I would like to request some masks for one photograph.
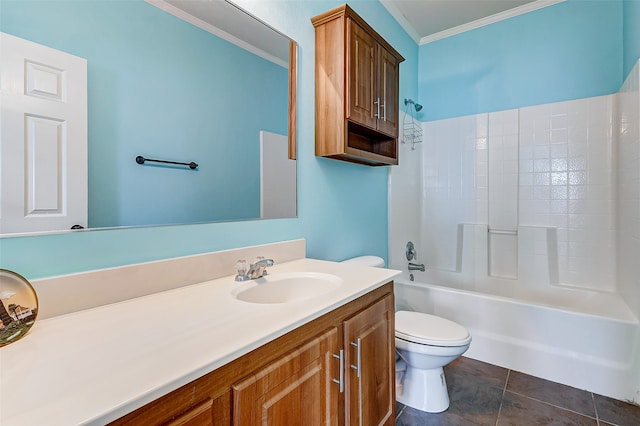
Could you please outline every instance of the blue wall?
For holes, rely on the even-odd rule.
[[[635,65],[640,57],[640,0],[625,0],[623,3],[623,18],[624,16],[623,26],[624,58],[623,75],[626,80],[626,77]]]
[[[622,59],[623,53],[622,2],[617,0],[606,1],[568,0],[558,4],[421,46],[419,53],[419,91],[421,103],[425,106],[422,119],[430,120],[509,109],[519,107],[615,93],[623,82]],[[636,50],[638,18],[629,24],[635,33]],[[636,1],[629,5],[628,9],[638,8]]]
[[[314,33],[310,18],[344,2],[341,1],[306,1],[284,2],[276,0],[258,2],[246,0],[236,2],[252,13],[299,42],[298,137],[298,156],[299,218],[257,221],[78,232],[65,234],[0,239],[0,266],[19,272],[30,279],[165,258],[297,238],[306,238],[308,257],[336,260],[365,253],[387,257],[387,168],[374,168],[314,157]],[[376,0],[350,2],[351,6],[360,14],[407,59],[400,67],[400,99],[417,96],[418,47]]]
[[[3,1],[0,25],[2,31],[85,58],[88,64],[89,178],[89,227],[199,222],[260,217],[259,132],[265,130],[282,134],[287,134],[287,70],[193,26],[143,1]],[[200,166],[196,171],[180,168],[139,166],[133,161],[136,155],[178,161],[196,161]]]
[[[337,260],[364,253],[387,256],[387,169],[367,167],[318,158],[314,154],[314,33],[309,18],[342,3],[338,1],[268,1],[236,0],[238,4],[297,41],[300,46],[298,105],[298,148],[299,218],[274,220],[93,231],[54,235],[0,239],[0,266],[18,271],[29,278],[35,278],[295,238],[306,238],[309,257]],[[425,105],[423,119],[434,119],[616,92],[640,54],[638,25],[640,14],[638,1],[579,1],[573,0],[419,47],[415,44],[376,0],[348,2],[407,59],[401,66],[400,100],[410,96]]]

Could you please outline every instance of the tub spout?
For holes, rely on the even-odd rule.
[[[418,270],[424,272],[425,270],[425,265],[423,264],[418,264],[410,262],[408,264],[408,268],[410,271],[413,270]]]

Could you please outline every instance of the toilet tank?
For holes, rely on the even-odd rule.
[[[384,267],[385,265],[384,261],[381,257],[375,256],[360,256],[344,260],[343,263],[355,263],[360,264],[364,266],[379,267]]]

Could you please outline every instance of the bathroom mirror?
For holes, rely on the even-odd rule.
[[[1,222],[0,233],[4,236],[46,231],[63,231],[76,224],[89,229],[230,221],[296,216],[295,106],[297,43],[226,0],[130,0],[122,2],[106,0],[2,0],[0,31],[86,60],[87,102],[86,174],[87,178],[86,223],[68,223],[53,229],[34,227],[11,229]],[[23,174],[32,173],[30,148],[40,155],[59,155],[54,164],[63,183],[65,168],[74,166],[65,154],[64,140],[54,139],[54,148],[39,149],[33,137],[9,138],[3,131],[2,144],[18,144],[26,158],[9,159],[3,150],[3,170],[7,164],[26,164]],[[39,213],[65,216],[65,188],[50,184],[42,186],[53,209],[43,208]],[[29,188],[38,187],[29,181],[19,198],[26,199],[24,211],[39,203],[30,199]],[[2,202],[6,202],[7,182],[15,187],[13,178],[2,175]],[[136,162],[136,157],[181,163],[186,165],[150,161]]]

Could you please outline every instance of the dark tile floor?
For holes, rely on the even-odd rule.
[[[634,405],[528,375],[464,357],[460,357],[444,368],[450,397],[450,406],[447,411],[437,414],[425,413],[397,403],[396,426],[451,425],[515,425],[519,426],[536,425],[547,425],[640,426],[640,406]]]

